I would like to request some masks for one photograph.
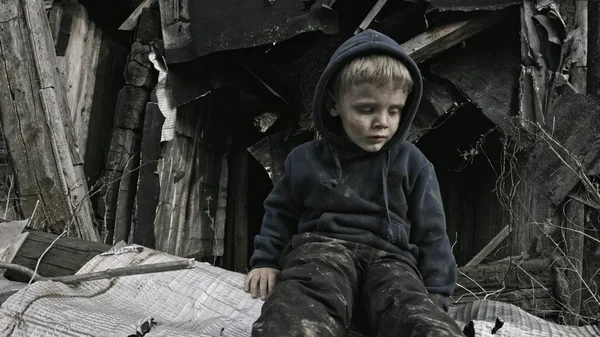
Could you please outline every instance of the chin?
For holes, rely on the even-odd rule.
[[[383,146],[383,144],[379,144],[373,145],[374,144],[371,144],[367,145],[361,146],[362,149],[367,152],[378,152]]]

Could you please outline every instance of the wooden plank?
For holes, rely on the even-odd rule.
[[[233,250],[233,271],[246,272],[249,259],[248,254],[248,211],[249,183],[248,168],[249,152],[245,149],[249,141],[248,137],[249,115],[246,111],[236,111],[235,119],[238,121],[233,132],[232,147],[230,158],[231,163],[229,197],[227,202],[228,208],[226,228],[234,233],[232,246],[227,248]]]
[[[573,41],[571,59],[570,82],[581,94],[586,94],[587,90],[587,73],[588,51],[588,0],[579,0],[575,2],[575,30],[570,34],[573,34]]]
[[[565,303],[567,308],[564,319],[566,324],[573,325],[578,325],[580,312],[581,312],[582,296],[588,290],[582,288],[583,263],[584,255],[583,250],[584,246],[585,216],[585,205],[575,200],[568,200],[565,206],[564,218],[562,226],[566,229],[563,233],[565,245],[566,268],[565,273],[568,279],[569,283],[568,287],[569,291],[568,303]]]
[[[24,216],[33,217],[32,224],[35,228],[45,228],[52,231],[61,232],[66,229],[70,235],[94,241],[99,239],[92,219],[87,187],[79,155],[74,147],[72,122],[69,116],[65,92],[61,81],[47,20],[40,1],[16,1],[2,6],[0,13],[0,66],[0,119],[16,173]],[[40,203],[38,211],[33,215],[38,199]]]
[[[220,191],[226,190],[223,185],[224,161],[229,150],[230,124],[231,117],[230,112],[232,100],[218,100],[214,98],[215,92],[208,97],[191,102],[178,108],[178,115],[176,123],[176,137],[163,145],[157,171],[160,183],[160,191],[155,223],[156,249],[175,255],[189,257],[215,257],[223,254],[224,224],[222,217],[217,217],[217,211],[219,207]],[[220,103],[215,105],[213,100]]]
[[[473,267],[479,265],[491,252],[495,250],[502,241],[510,234],[511,230],[511,226],[506,226],[474,257],[464,266],[467,267]]]
[[[151,248],[155,248],[154,224],[160,189],[157,171],[157,164],[160,158],[160,146],[161,128],[165,119],[159,109],[157,104],[153,102],[148,102],[146,108],[144,126],[141,147],[141,159],[139,172],[135,206],[136,210],[134,233],[132,239],[133,243],[139,244]]]
[[[95,256],[109,250],[112,246],[100,243],[91,242],[75,238],[63,237],[58,239],[40,262],[38,273],[42,276],[49,277],[71,275],[75,274],[81,267]],[[36,231],[30,231],[29,234],[11,262],[17,264],[27,267],[34,270],[38,260],[50,245],[58,236],[54,234]],[[29,281],[18,276],[14,273],[7,271],[6,276],[7,278],[19,281]]]
[[[456,289],[451,299],[454,304],[467,303],[479,299],[485,299],[509,302],[535,315],[543,317],[556,315],[557,308],[554,299],[554,280],[551,274],[551,260],[545,258],[528,260],[514,258],[488,264],[484,264],[472,267],[460,267]]]
[[[144,2],[139,5],[133,12],[123,23],[118,29],[119,30],[125,31],[129,31],[133,30],[136,26],[138,21],[139,16],[140,16],[144,8],[147,8],[157,2],[157,0],[144,0]]]
[[[64,78],[69,109],[73,122],[77,148],[81,156],[85,157],[87,146],[88,134],[97,76],[99,57],[102,41],[102,33],[88,17],[85,6],[79,5],[72,18],[71,32],[64,56],[57,56],[59,69]]]
[[[423,62],[456,45],[478,33],[494,25],[502,20],[507,16],[507,12],[503,11],[495,11],[480,16],[470,20],[465,20],[454,22],[437,27],[425,32],[406,42],[401,45],[411,57],[418,63]]]
[[[588,58],[587,62],[588,74],[587,83],[588,81],[587,89],[587,93],[595,98],[600,99],[600,2],[594,1],[588,4],[589,13],[588,42]]]
[[[145,9],[140,17],[139,25],[148,28],[136,32],[135,39],[125,65],[124,76],[125,85],[120,92],[118,97],[111,142],[102,179],[105,185],[98,201],[98,218],[106,232],[102,239],[107,243],[114,244],[122,240],[129,242],[132,238],[128,238],[131,231],[132,214],[135,207],[135,194],[138,178],[138,172],[140,161],[139,154],[144,123],[144,112],[152,90],[157,80],[157,75],[148,57],[151,50],[148,39],[149,33],[153,28],[156,35],[159,31],[158,15],[155,10]]]
[[[368,27],[375,18],[380,11],[384,7],[388,0],[378,0],[377,2],[370,11],[365,18],[361,23],[354,33],[355,34],[357,34],[367,29]]]

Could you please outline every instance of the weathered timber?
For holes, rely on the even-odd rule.
[[[110,145],[111,137],[111,133],[106,131],[112,129],[119,91],[123,88],[124,80],[122,76],[115,76],[115,74],[123,74],[125,64],[127,57],[127,49],[107,34],[103,34],[98,60],[95,84],[85,152],[84,171],[88,180],[88,185],[97,190],[97,182],[105,166],[105,162]],[[95,205],[98,194],[92,194],[92,201]]]
[[[579,92],[583,94],[587,93],[587,73],[588,51],[588,0],[577,0],[575,3],[575,30],[572,32],[573,36],[573,44],[571,48],[572,52],[571,57],[570,82],[575,88]]]
[[[121,30],[129,31],[133,30],[136,26],[138,21],[138,19],[142,12],[144,8],[150,7],[153,4],[157,2],[157,0],[144,0],[133,12],[123,23],[118,29]]]
[[[120,91],[115,114],[115,119],[110,146],[102,179],[103,189],[98,200],[97,215],[105,231],[102,239],[111,245],[122,240],[127,242],[131,229],[132,215],[135,203],[135,192],[137,184],[140,159],[139,155],[144,119],[144,112],[157,76],[148,57],[151,49],[147,37],[146,29],[142,29],[143,37],[136,35],[136,39],[129,54],[124,73],[125,81],[125,87]],[[140,17],[139,25],[145,27],[154,27],[154,33],[159,31],[158,13],[154,10],[145,9]]]
[[[542,131],[538,132],[539,137],[534,147],[530,149],[530,153],[525,164],[528,172],[527,179],[531,180],[547,195],[554,205],[558,205],[562,203],[578,182],[582,180],[582,175],[594,175],[600,173],[600,140],[597,136],[600,132],[600,106],[599,101],[590,96],[577,93],[575,89],[567,83],[557,86],[547,116],[547,122]]]
[[[19,214],[20,212],[18,205],[17,189],[15,176],[9,154],[8,150],[6,147],[6,143],[1,127],[0,129],[0,195],[4,196],[0,200],[0,219],[8,221],[17,220],[21,218]]]
[[[465,267],[461,268],[458,276],[457,287],[452,297],[453,302],[457,304],[471,302],[477,299],[485,299],[509,302],[535,315],[543,317],[550,314],[556,314],[556,307],[553,298],[554,281],[551,277],[551,260],[545,259],[521,260],[517,259],[513,260],[509,259],[473,267]]]
[[[133,243],[142,245],[151,248],[155,248],[154,224],[160,189],[157,171],[157,165],[160,158],[160,142],[161,128],[165,119],[155,102],[148,102],[146,107],[142,140],[141,147],[141,157],[136,196],[134,224],[133,222],[132,226],[134,230],[132,239]]]
[[[384,7],[388,0],[378,0],[377,2],[361,23],[355,32],[355,34],[357,34],[367,29],[368,27],[375,18],[380,11]]]
[[[230,141],[231,99],[216,99],[217,92],[179,107],[176,123],[176,137],[163,145],[157,171],[160,183],[160,192],[154,227],[157,250],[180,256],[191,257],[222,256],[224,248],[223,244],[225,221],[222,211],[223,203],[227,189],[224,185],[223,175],[229,174],[226,168]]]
[[[112,247],[110,245],[73,238],[65,237],[60,237],[52,246],[44,256],[39,265],[38,274],[45,277],[49,277],[71,275],[75,274],[81,267],[95,256],[107,251]],[[31,231],[11,262],[35,270],[38,260],[46,250],[58,236],[50,233]],[[9,271],[5,273],[6,278],[25,282],[29,280]]]
[[[465,48],[454,49],[447,52],[443,60],[435,60],[431,67],[432,73],[452,83],[462,92],[464,96],[477,105],[488,119],[503,130],[510,129],[506,121],[515,109],[517,94],[514,90],[518,85],[520,59],[515,53],[518,49],[518,44],[508,40],[502,45],[490,41],[490,37],[496,37],[501,36],[498,27],[502,27],[504,31],[512,28],[509,24],[502,24],[501,26],[495,27],[486,33],[472,38]]]
[[[600,1],[595,0],[588,3],[589,10],[588,45],[588,59],[587,89],[587,93],[600,100]]]
[[[76,10],[72,17],[69,39],[64,55],[57,57],[59,69],[64,78],[69,109],[73,123],[78,151],[83,158],[86,154],[87,142],[98,67],[99,56],[102,42],[102,32],[88,17],[87,11],[84,6],[78,5]]]
[[[494,25],[502,20],[506,17],[507,12],[503,11],[495,11],[472,19],[449,23],[429,30],[402,44],[402,46],[413,59],[417,62],[423,62],[444,51],[456,45],[478,33]]]
[[[56,2],[48,12],[47,16],[51,32],[55,47],[56,56],[64,56],[70,40],[71,33],[77,34],[77,32],[72,30],[76,14],[79,10],[79,5],[77,0],[68,0]]]
[[[237,111],[237,115],[235,118],[237,121],[233,134],[232,147],[229,158],[230,162],[229,169],[229,185],[227,205],[226,232],[233,231],[232,247],[228,249],[233,249],[233,271],[246,272],[248,260],[248,209],[249,185],[248,166],[249,154],[246,148],[248,141],[248,130],[249,116],[246,111]]]
[[[479,265],[492,251],[496,249],[501,242],[510,234],[511,230],[510,226],[507,226],[501,230],[481,251],[466,264],[465,263],[465,268],[472,267]]]
[[[568,303],[565,303],[569,310],[565,313],[564,322],[570,325],[578,325],[581,306],[582,295],[589,292],[582,287],[583,263],[584,254],[583,253],[584,245],[585,205],[575,200],[568,200],[565,205],[563,214],[564,220],[562,225],[563,231],[564,243],[567,268],[565,272],[569,282],[570,295]]]
[[[91,216],[91,206],[80,157],[74,147],[74,135],[63,84],[57,69],[57,62],[47,20],[40,1],[2,1],[0,8],[0,59],[0,118],[19,186],[20,205],[25,217],[33,217],[31,226],[57,232],[67,230],[69,235],[95,241],[100,239]],[[39,200],[40,206],[36,213],[32,214]]]

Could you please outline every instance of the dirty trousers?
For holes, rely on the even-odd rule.
[[[419,274],[405,257],[373,248],[369,246],[330,238],[314,233],[305,233],[294,236],[282,255],[281,262],[282,270],[273,292],[263,304],[261,315],[253,325],[252,336],[345,336],[351,323],[367,336],[376,337],[397,336],[463,336],[460,328],[441,307],[430,300]]]

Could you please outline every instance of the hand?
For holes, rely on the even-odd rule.
[[[246,277],[244,290],[251,293],[252,298],[257,298],[257,290],[260,290],[261,299],[265,300],[272,291],[276,283],[277,277],[280,271],[276,269],[272,268],[265,267],[263,268],[256,268],[250,271]]]

